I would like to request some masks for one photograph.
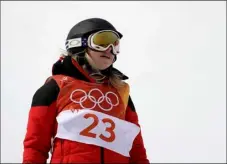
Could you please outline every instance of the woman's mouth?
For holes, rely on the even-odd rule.
[[[102,55],[101,57],[108,59],[110,59],[110,57],[108,56]]]

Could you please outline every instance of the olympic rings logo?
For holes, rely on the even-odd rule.
[[[70,96],[70,100],[75,103],[78,104],[80,104],[81,108],[86,109],[94,109],[96,106],[97,104],[102,110],[107,111],[113,110],[112,109],[113,107],[119,105],[119,100],[118,95],[110,91],[103,94],[103,92],[97,88],[93,88],[95,89],[91,89],[87,94],[84,90],[80,89],[77,89],[72,92]],[[88,108],[83,105],[83,101],[84,102],[89,99],[92,103],[93,101],[94,105],[92,107]],[[85,95],[80,98],[79,97],[79,101],[75,100],[73,97],[74,94],[79,92],[84,94],[82,95]],[[104,101],[110,105],[110,107],[108,108],[103,108],[100,104]],[[93,94],[96,90],[98,92],[102,95],[100,97],[94,96],[92,96],[92,92]],[[111,97],[110,99],[110,95],[114,96],[114,99],[116,99],[116,103],[113,103]]]

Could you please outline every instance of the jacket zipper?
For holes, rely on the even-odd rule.
[[[101,154],[100,152],[101,158],[101,164],[104,164],[104,149],[105,148],[101,147]]]

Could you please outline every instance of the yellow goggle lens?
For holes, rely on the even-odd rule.
[[[120,40],[119,39],[118,35],[113,32],[109,31],[102,31],[104,32],[96,33],[93,37],[93,43],[99,46],[106,47],[110,45],[111,44],[115,45],[116,41]]]

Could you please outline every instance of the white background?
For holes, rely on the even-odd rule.
[[[51,75],[52,64],[59,58],[60,49],[65,49],[64,45],[66,36],[73,25],[86,18],[99,17],[106,19],[112,23],[124,36],[121,42],[121,52],[115,66],[131,78],[127,81],[131,84],[131,94],[139,116],[148,157],[152,163],[163,162],[226,162],[226,144],[226,2],[222,1],[216,2],[207,1],[201,2],[169,2],[165,1],[157,2],[61,2],[1,2],[1,162],[22,162],[23,141],[26,130],[27,120],[33,94],[44,82],[47,77]]]

